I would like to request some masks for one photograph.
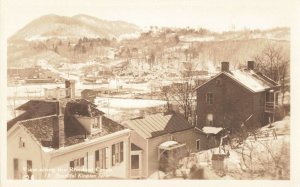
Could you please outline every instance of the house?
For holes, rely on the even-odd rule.
[[[197,101],[196,117],[198,130],[208,126],[216,128],[219,127],[225,128],[231,132],[236,132],[243,128],[248,130],[257,128],[266,124],[273,120],[278,104],[279,85],[272,80],[254,69],[255,65],[254,61],[249,61],[246,69],[237,70],[231,71],[229,68],[229,62],[222,62],[221,67],[222,71],[201,85],[196,87]]]
[[[63,179],[84,178],[88,177],[93,178],[129,178],[129,142],[130,130],[124,128],[120,125],[108,119],[102,121],[102,126],[99,127],[97,131],[85,134],[83,130],[84,135],[70,136],[65,135],[64,117],[60,115],[52,115],[43,117],[20,121],[9,130],[7,136],[8,140],[7,149],[7,174],[9,179],[22,179],[26,178],[43,179]],[[95,124],[89,123],[91,128],[95,128]]]
[[[24,112],[7,123],[7,174],[9,179],[34,179],[85,178],[130,178],[129,172],[130,150],[130,136],[131,130],[108,118],[95,105],[84,99],[75,99],[72,82],[66,82],[66,88],[49,90],[45,94],[45,99],[39,100],[31,100],[17,108]]]
[[[148,177],[160,169],[163,169],[160,164],[161,158],[169,155],[174,153],[174,151],[180,152],[182,149],[187,150],[191,152],[197,151],[198,147],[197,146],[200,138],[199,134],[195,131],[193,126],[180,114],[172,112],[166,113],[161,113],[150,115],[143,117],[137,118],[124,122],[124,126],[125,126],[133,130],[130,137],[131,145],[131,172],[136,172],[131,174],[132,178],[146,178]]]

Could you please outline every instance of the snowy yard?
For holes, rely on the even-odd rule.
[[[219,148],[215,148],[198,152],[193,154],[189,157],[186,157],[180,162],[181,168],[176,171],[176,175],[174,178],[182,177],[181,171],[183,171],[189,175],[191,168],[196,166],[199,169],[203,171],[202,179],[213,179],[232,180],[255,179],[261,180],[270,179],[283,179],[285,180],[290,178],[290,151],[289,147],[290,143],[290,119],[287,115],[283,120],[273,123],[272,128],[276,130],[277,137],[272,136],[254,139],[252,136],[244,140],[242,144],[235,148],[232,148],[228,145],[225,146],[225,153],[229,150],[230,156],[224,160],[225,168],[225,172],[215,171],[212,167],[212,163],[211,159],[213,154],[224,154],[223,150],[220,152]],[[157,173],[152,175],[153,179],[159,176],[165,177],[165,173]],[[268,126],[260,128],[260,131],[265,131]]]

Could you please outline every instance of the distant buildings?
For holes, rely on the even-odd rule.
[[[14,83],[19,81],[27,83],[52,83],[60,81],[61,77],[60,79],[59,75],[54,73],[50,71],[44,70],[39,66],[34,66],[36,67],[18,68],[8,68],[7,70],[8,78],[8,82],[10,83]]]

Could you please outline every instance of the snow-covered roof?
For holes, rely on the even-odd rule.
[[[212,127],[206,126],[202,128],[202,132],[203,132],[207,134],[217,134],[223,130],[223,128],[221,127]]]
[[[201,85],[195,88],[195,90],[196,90],[213,80],[220,76],[221,75],[225,75],[229,77],[235,81],[240,84],[244,87],[252,92],[259,92],[273,88],[279,86],[276,82],[264,75],[260,73],[250,70],[244,69],[246,70],[237,70],[226,72],[225,71],[221,72]]]
[[[275,82],[268,79],[260,74],[258,74],[252,70],[234,70],[236,71],[231,71],[231,73],[225,73],[227,74],[248,88],[255,92],[257,92],[265,90],[275,86],[277,86]]]
[[[164,142],[161,144],[159,146],[160,149],[165,149],[173,146],[178,144],[178,142],[174,141],[168,141]]]

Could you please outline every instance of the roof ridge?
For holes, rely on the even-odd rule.
[[[18,121],[17,123],[21,122],[20,123],[31,121],[32,121],[40,119],[48,118],[57,116],[59,116],[55,114],[53,115],[44,116],[40,117],[34,118],[23,120]]]

